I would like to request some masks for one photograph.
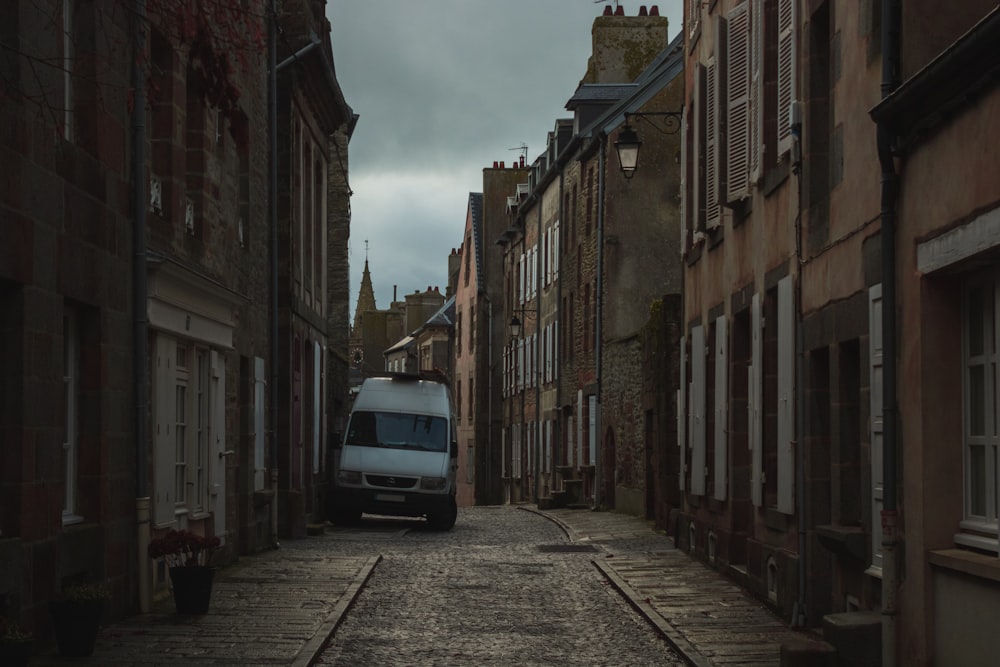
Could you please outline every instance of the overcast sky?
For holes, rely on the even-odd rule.
[[[351,318],[355,308],[367,250],[377,307],[388,308],[395,289],[398,298],[430,286],[446,291],[448,255],[462,240],[469,193],[482,191],[482,170],[497,161],[513,162],[521,153],[513,148],[526,144],[529,165],[544,149],[546,137],[558,118],[572,117],[564,107],[584,75],[591,50],[591,26],[607,5],[621,4],[626,15],[637,16],[640,5],[658,5],[661,15],[668,16],[670,39],[681,29],[681,0],[660,2],[572,0],[328,0],[336,74],[347,101],[360,118],[349,147],[352,219],[350,244]]]

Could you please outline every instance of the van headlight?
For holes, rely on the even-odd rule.
[[[420,483],[420,488],[424,490],[442,490],[446,488],[447,482],[447,478],[441,477],[422,477]]]
[[[346,484],[361,484],[361,474],[359,471],[343,470],[339,470],[337,478],[338,482]]]

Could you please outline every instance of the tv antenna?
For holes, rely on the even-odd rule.
[[[527,158],[528,145],[523,142],[521,142],[519,146],[510,148],[507,150],[516,151],[521,151],[521,156],[526,162]]]

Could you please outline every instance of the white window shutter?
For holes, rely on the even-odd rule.
[[[870,382],[871,466],[872,548],[871,561],[872,571],[881,571],[883,564],[883,558],[880,534],[881,516],[884,500],[883,475],[883,348],[882,321],[882,285],[878,284],[869,289],[869,332]]]
[[[692,342],[691,351],[692,385],[691,389],[692,439],[690,490],[695,495],[705,495],[706,449],[706,421],[705,417],[706,399],[706,353],[705,332],[703,326],[699,325],[692,328],[691,335]]]
[[[763,7],[763,0],[752,0],[750,50],[750,66],[751,78],[749,96],[749,109],[748,120],[750,128],[749,135],[749,166],[751,183],[756,183],[762,174],[763,150],[763,52],[763,24],[764,20]]]
[[[715,364],[715,393],[714,448],[714,498],[721,501],[726,499],[728,484],[728,409],[727,401],[728,395],[728,361],[727,344],[728,340],[726,319],[723,314],[716,319]]]
[[[729,13],[724,31],[726,46],[726,80],[724,89],[727,94],[726,109],[727,117],[726,130],[727,134],[726,151],[726,201],[730,203],[745,199],[749,194],[750,138],[749,134],[751,77],[750,72],[750,16],[747,3],[742,3]]]
[[[519,303],[523,303],[525,299],[526,269],[525,254],[521,252],[518,262],[519,269],[518,274],[519,279],[518,298]]]
[[[753,505],[758,508],[763,504],[762,483],[763,470],[762,412],[762,324],[760,297],[756,293],[752,295],[751,312],[751,362],[748,372],[748,408],[749,444],[751,451],[751,492]]]
[[[778,57],[777,90],[778,99],[777,112],[777,126],[778,154],[782,155],[791,148],[792,141],[790,119],[789,113],[794,94],[796,71],[794,8],[794,0],[778,0]]]
[[[719,160],[719,116],[718,73],[715,58],[713,57],[705,64],[705,92],[706,96],[705,121],[705,224],[708,229],[714,229],[720,225],[720,176],[721,172]]]
[[[554,322],[554,339],[553,364],[554,364],[553,371],[553,380],[558,380],[559,376],[560,356],[559,340],[560,342],[559,331],[559,322],[558,320]]]
[[[154,492],[153,513],[154,523],[158,526],[163,526],[175,520],[175,455],[174,426],[176,415],[175,372],[176,342],[172,338],[162,335],[156,335],[154,346],[155,353],[153,387],[154,394],[153,401],[155,410],[153,435],[154,441]]]
[[[210,446],[207,455],[209,459],[207,467],[211,472],[208,491],[209,505],[213,514],[214,532],[224,543],[226,534],[226,462],[227,458],[226,407],[226,361],[224,355],[214,350],[210,354],[210,390]]]
[[[680,375],[677,393],[677,441],[680,452],[679,461],[678,482],[680,491],[685,490],[687,438],[687,412],[686,408],[687,392],[686,361],[687,363],[686,337],[682,337],[680,343]]]
[[[787,276],[778,282],[777,399],[777,438],[778,510],[785,514],[793,514],[795,510],[794,495],[794,470],[795,454],[793,443],[795,436],[794,426],[795,402],[794,387],[795,349],[795,330],[793,300],[793,280],[791,276]]]
[[[554,279],[558,278],[560,263],[560,228],[559,221],[557,220],[554,227],[554,250],[553,267]]]

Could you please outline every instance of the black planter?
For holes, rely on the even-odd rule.
[[[51,600],[49,606],[59,652],[62,656],[75,657],[90,656],[93,652],[104,606],[104,600]]]
[[[170,568],[170,573],[177,614],[205,614],[208,610],[211,595],[215,568],[208,566],[184,566]]]

